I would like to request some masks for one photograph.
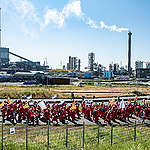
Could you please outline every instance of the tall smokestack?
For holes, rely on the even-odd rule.
[[[131,66],[131,37],[132,33],[130,32],[128,32],[128,73],[130,77],[132,69]]]
[[[1,43],[2,43],[1,38],[1,7],[0,10],[0,48],[2,46]]]

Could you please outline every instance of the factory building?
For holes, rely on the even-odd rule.
[[[31,70],[38,71],[42,71],[47,70],[48,66],[42,66],[41,67],[40,62],[34,62],[26,58],[9,51],[9,48],[6,48],[2,47],[2,41],[1,34],[2,30],[1,25],[1,7],[0,9],[0,71],[6,71],[8,73],[12,73],[26,71],[33,71]],[[10,62],[9,55],[12,55],[16,57],[21,59],[21,61],[19,62]]]
[[[113,70],[113,64],[109,64],[109,72],[113,72],[114,68]]]
[[[114,64],[114,69],[113,71],[115,74],[119,73],[119,65],[118,64]]]
[[[150,63],[141,61],[137,61],[135,62],[136,66],[136,78],[141,78],[150,79]]]
[[[0,69],[4,67],[7,67],[9,63],[9,48],[2,47],[2,43],[1,32],[2,32],[1,25],[1,7],[0,9]]]
[[[69,63],[67,63],[67,70],[80,71],[80,59],[76,58],[78,57],[73,57],[69,56]]]
[[[79,58],[78,60],[78,71],[80,71],[81,67],[81,62]]]
[[[135,64],[135,69],[143,68],[143,61],[136,61]]]
[[[138,68],[140,69],[136,69],[136,78],[141,78],[150,79],[150,68]]]
[[[2,68],[7,68],[9,65],[9,48],[0,47],[0,70],[2,70]]]
[[[150,62],[146,64],[146,68],[150,69]]]
[[[109,64],[109,72],[113,72],[115,74],[119,74],[120,73],[120,69],[119,64],[115,63],[116,64]]]
[[[94,70],[95,56],[96,55],[92,52],[88,54],[88,65],[89,71],[93,72]]]
[[[48,66],[42,66],[41,67],[40,62],[34,62],[28,59],[16,54],[9,51],[9,48],[4,48],[0,47],[0,71],[5,71],[9,73],[19,72],[26,71],[43,71],[48,69]],[[9,57],[10,54],[16,57],[21,59],[21,61],[15,62],[10,62]]]
[[[0,66],[5,64],[9,64],[9,48],[6,48],[0,47]]]

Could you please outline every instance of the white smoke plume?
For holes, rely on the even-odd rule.
[[[128,31],[130,29],[126,28],[119,28],[115,25],[110,26],[106,25],[103,21],[100,21],[100,27],[103,29],[107,29],[111,31],[121,32],[124,31]]]
[[[87,19],[87,23],[90,27],[91,28],[95,29],[99,29],[99,26],[94,22],[96,21],[92,20],[89,16]]]
[[[90,28],[97,29],[106,29],[110,31],[121,32],[130,30],[127,28],[121,28],[123,27],[120,28],[115,25],[111,25],[111,26],[106,25],[103,21],[100,21],[100,25],[96,24],[96,22],[89,17],[88,17],[84,20],[86,20],[86,24],[88,24]]]
[[[38,23],[38,24],[40,27],[40,29],[44,29],[47,26],[52,23],[56,25],[59,28],[63,27],[65,20],[72,16],[74,16],[80,18],[84,23],[89,25],[90,28],[95,29],[106,29],[110,31],[120,32],[124,31],[128,31],[128,29],[127,28],[117,27],[117,25],[110,25],[112,26],[107,25],[102,21],[100,21],[100,24],[98,24],[93,20],[89,17],[84,14],[81,7],[81,1],[79,0],[70,0],[68,4],[67,3],[61,11],[59,11],[56,9],[47,9],[43,17],[44,18],[39,18],[36,9],[30,0],[8,0],[22,17],[24,20],[25,25],[27,21],[28,22],[33,23]],[[26,28],[26,32],[27,34],[27,30]],[[29,30],[28,34],[30,32]]]

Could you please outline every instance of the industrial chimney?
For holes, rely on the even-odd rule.
[[[128,32],[128,73],[130,77],[132,72],[131,63],[131,37],[132,33],[130,32]]]
[[[0,10],[0,47],[2,47],[1,42],[2,44],[1,39],[1,7]]]

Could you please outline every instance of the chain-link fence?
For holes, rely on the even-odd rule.
[[[21,125],[18,125],[14,127],[14,125],[10,124],[7,125],[2,123],[0,129],[1,127],[0,131],[1,141],[1,149],[6,149],[4,150],[13,149],[17,149],[22,150],[20,149],[25,149],[26,130],[26,126],[25,124]]]
[[[30,123],[26,120],[27,121],[22,124],[18,124],[14,126],[15,125],[7,124],[2,122],[0,128],[1,143],[1,147],[0,148],[6,150],[17,150],[15,149],[22,150],[27,149],[35,150],[33,149],[40,150],[44,150],[49,149],[53,150],[57,149],[72,149],[70,150],[77,149],[88,149],[100,146],[102,144],[110,145],[117,144],[128,141],[133,142],[144,142],[149,138],[150,134],[150,126],[147,124],[136,124],[136,121],[134,124],[130,125],[122,126],[124,125],[114,126],[112,125],[102,126],[98,124],[96,125],[90,125],[86,124],[83,120],[83,124],[81,124],[77,126],[71,124],[67,121],[65,125],[53,125],[48,121],[46,125],[44,124],[36,126],[30,125]]]

